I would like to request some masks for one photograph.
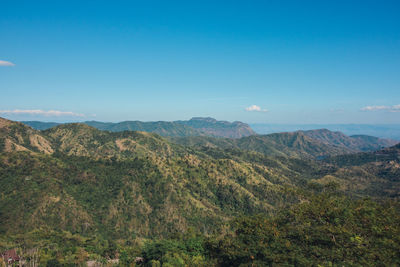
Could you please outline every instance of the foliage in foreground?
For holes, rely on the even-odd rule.
[[[328,266],[365,266],[378,265],[391,266],[400,264],[400,217],[398,203],[387,203],[379,204],[369,199],[353,201],[343,197],[331,196],[324,193],[311,198],[310,201],[297,205],[290,209],[281,211],[278,215],[272,218],[266,218],[262,216],[245,217],[234,220],[233,224],[234,232],[219,240],[212,239],[207,243],[210,257],[217,260],[217,266],[255,266],[276,265],[313,266],[317,265]]]
[[[372,266],[376,265],[393,266],[400,266],[400,207],[398,202],[387,202],[379,203],[368,199],[354,200],[331,194],[323,193],[311,197],[307,200],[286,210],[281,210],[274,218],[261,215],[240,217],[231,221],[225,234],[205,237],[192,229],[182,234],[175,234],[167,239],[144,241],[105,240],[100,237],[85,237],[64,232],[52,232],[45,235],[43,229],[24,235],[9,237],[6,243],[4,238],[0,246],[13,245],[21,248],[40,247],[40,263],[44,266],[64,266],[83,265],[87,259],[96,259],[101,262],[111,258],[119,257],[121,266],[134,266],[136,257],[143,257],[143,263],[135,264],[142,266],[318,266]]]

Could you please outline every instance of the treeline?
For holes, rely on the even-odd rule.
[[[377,202],[370,199],[355,200],[330,192],[312,194],[302,202],[287,209],[279,210],[275,216],[258,215],[238,217],[221,226],[222,231],[218,234],[204,235],[192,228],[183,233],[174,233],[167,238],[156,240],[147,240],[128,235],[125,239],[109,240],[97,235],[83,236],[66,232],[46,232],[46,229],[39,229],[26,234],[9,237],[7,242],[2,240],[1,246],[17,246],[20,250],[30,248],[39,248],[39,262],[41,266],[84,266],[89,258],[105,264],[108,259],[119,258],[119,266],[400,266],[400,206],[398,202],[392,201]]]

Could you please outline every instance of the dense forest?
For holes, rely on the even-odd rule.
[[[25,263],[43,266],[85,266],[89,262],[106,265],[114,263],[123,266],[394,266],[400,265],[400,208],[398,200],[400,191],[400,145],[393,146],[376,151],[369,151],[389,142],[363,137],[350,138],[325,131],[306,133],[301,132],[245,137],[238,139],[204,137],[175,137],[166,139],[154,133],[125,131],[119,132],[102,131],[83,124],[63,124],[40,132],[20,123],[0,119],[0,251],[15,249]]]

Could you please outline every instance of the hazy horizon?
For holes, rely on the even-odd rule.
[[[74,120],[59,120],[57,119],[53,120],[49,120],[45,118],[41,119],[25,119],[14,119],[9,116],[0,116],[6,119],[20,122],[29,121],[34,121],[48,123],[79,123],[87,121],[92,121],[108,123],[119,123],[129,121],[154,122],[161,122],[159,121],[165,122],[184,121],[192,119],[194,117],[190,117],[171,120],[141,120],[137,119],[117,120],[99,120],[95,118],[90,119]],[[208,118],[216,119],[218,121],[224,121],[233,122],[237,121],[245,123],[251,125],[268,125],[291,126],[312,126],[335,125],[356,125],[377,126],[381,125],[384,126],[393,126],[391,125],[399,126],[400,122],[398,123],[284,123],[254,122],[234,120],[226,120],[213,117],[209,117],[195,116],[195,117]]]
[[[294,124],[272,123],[251,123],[243,122],[248,124],[257,134],[267,134],[283,132],[292,132],[302,130],[306,131],[308,130],[327,129],[331,131],[338,131],[350,136],[353,135],[367,135],[381,138],[385,138],[397,140],[400,140],[400,124],[325,124]],[[109,121],[100,121],[96,120],[86,121],[30,121],[28,120],[19,122],[27,123],[32,126],[35,125],[28,122],[50,123],[49,124],[55,123],[57,124],[70,123],[82,123],[94,121],[104,123],[111,123],[116,124],[126,122],[136,122],[136,121],[148,123],[159,122],[167,122],[186,121],[191,118],[183,119],[171,121],[142,121],[138,120],[116,121],[115,122]],[[51,125],[40,129],[44,129],[55,126]]]

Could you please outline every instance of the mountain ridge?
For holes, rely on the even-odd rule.
[[[304,131],[325,128],[331,131],[339,131],[349,136],[354,135],[364,135],[375,136],[380,138],[391,139],[395,140],[400,141],[400,124],[276,124],[251,123],[249,124],[253,130],[259,134],[267,134],[281,132],[290,132],[302,130]]]
[[[327,129],[316,129],[318,130],[298,131],[313,139],[321,141],[322,143],[343,147],[349,149],[354,151],[352,152],[379,150],[385,147],[393,146],[400,142],[394,140],[388,139],[384,139],[376,137],[365,135],[356,135],[348,136],[338,131],[331,131]]]
[[[276,133],[265,135],[256,135],[234,139],[221,138],[215,139],[208,137],[201,136],[193,137],[174,137],[169,139],[174,142],[191,147],[199,147],[203,146],[216,147],[223,149],[238,149],[252,151],[256,151],[269,156],[287,156],[294,157],[323,158],[329,156],[354,153],[364,151],[369,151],[378,150],[385,146],[391,146],[398,143],[397,141],[382,139],[366,136],[353,138],[345,135],[339,132],[334,132],[324,129],[307,132],[301,131]]]
[[[221,121],[211,118],[195,117],[186,121],[178,120],[180,121],[156,121],[152,122],[132,121],[126,121],[115,123],[110,122],[86,121],[81,123],[92,126],[101,130],[104,130],[116,132],[129,130],[132,131],[142,131],[153,132],[163,136],[209,136],[216,137],[239,138],[244,136],[248,136],[256,134],[250,127],[248,124],[236,121],[235,122]],[[38,130],[45,130],[63,123],[31,121],[25,121],[21,122]]]
[[[82,122],[98,129],[115,132],[126,131],[138,131],[153,132],[165,137],[175,138],[176,137],[191,137],[193,140],[188,142],[194,142],[195,136],[207,138],[205,137],[231,138],[240,139],[244,137],[249,137],[257,135],[247,124],[237,121],[233,122],[221,121],[208,117],[194,117],[187,121],[177,121],[169,122],[161,121],[153,122],[127,121],[116,123],[112,123],[93,121]],[[392,146],[400,142],[394,140],[381,138],[365,135],[358,135],[348,136],[338,131],[331,131],[327,129],[315,129],[304,131],[296,131],[320,143],[319,146],[329,145],[329,149],[325,151],[336,150],[336,154],[378,150],[385,147]],[[26,121],[24,123],[36,129],[43,130],[60,125],[57,123],[47,123],[35,121]],[[201,141],[198,137],[198,142],[203,143],[217,143],[222,144],[222,141]],[[230,141],[225,140],[225,147],[230,146],[239,146],[236,144],[228,144]],[[321,152],[319,156],[323,157],[330,153],[322,153],[323,148],[320,148]],[[268,139],[273,139],[274,134],[268,134]],[[287,133],[274,133],[283,136]],[[289,155],[292,153],[286,152],[281,153]],[[177,142],[188,143],[187,141],[176,141]],[[267,144],[259,144],[264,147]],[[278,154],[279,148],[275,154]],[[255,150],[260,150],[260,147]]]

